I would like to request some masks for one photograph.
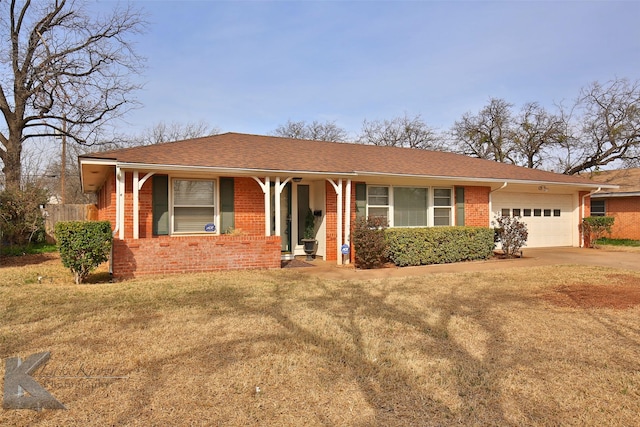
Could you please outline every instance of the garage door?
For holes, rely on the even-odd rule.
[[[572,218],[572,195],[568,194],[534,194],[498,192],[492,196],[492,204],[493,216],[498,211],[505,215],[520,216],[523,222],[527,223],[528,235],[527,247],[572,246],[574,230]]]

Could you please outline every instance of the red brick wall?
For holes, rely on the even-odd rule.
[[[464,195],[465,225],[468,226],[473,226],[488,227],[490,223],[489,200],[490,187],[470,186],[465,187]]]
[[[154,238],[133,240],[114,240],[113,277],[122,278],[153,274],[164,274],[202,272],[242,269],[265,269],[280,268],[281,257],[280,236],[241,236],[222,235],[218,236],[159,236]]]
[[[125,240],[114,240],[113,272],[116,277],[130,277],[139,275],[207,271],[254,268],[280,268],[280,236],[264,237],[264,196],[259,185],[252,178],[235,178],[234,186],[235,196],[235,228],[243,230],[241,235],[180,236],[153,236],[153,202],[152,198],[153,176],[147,180],[139,192],[139,240],[133,240],[133,173],[125,173]],[[110,174],[98,195],[98,215],[100,220],[109,220],[115,228],[116,210],[115,174]]]
[[[264,194],[258,183],[253,178],[234,178],[234,196],[235,228],[240,229],[247,234],[264,236],[265,232],[264,203]]]
[[[153,236],[153,202],[152,198],[153,184],[153,176],[144,183],[138,194],[139,204],[139,238],[148,238]],[[141,178],[143,177],[142,173],[140,177]]]
[[[327,261],[337,261],[337,194],[332,184],[327,180],[325,185],[326,197],[326,204],[325,208],[326,214],[325,218],[326,224],[326,255],[324,259]],[[356,202],[355,186],[356,182],[351,182],[350,223],[351,237],[355,227],[356,215],[355,200]],[[343,209],[346,209],[346,181],[343,181]],[[355,262],[355,252],[353,249],[353,242],[350,242],[351,251],[350,252],[350,262]],[[341,231],[343,245],[345,242],[344,227],[346,218],[343,216],[343,227]]]
[[[116,202],[115,183],[115,178],[114,171],[108,174],[106,181],[98,193],[97,208],[98,206],[98,219],[102,221],[110,221],[113,229],[115,226]]]
[[[627,239],[640,240],[640,197],[622,197],[618,198],[612,198],[606,199],[605,205],[606,209],[606,215],[611,216],[615,218],[611,236],[611,238],[620,239]]]

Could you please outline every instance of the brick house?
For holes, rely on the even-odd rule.
[[[340,264],[352,262],[354,254],[342,255],[343,246],[349,247],[352,227],[358,216],[385,216],[391,227],[432,226],[490,226],[495,214],[520,216],[529,227],[529,247],[580,246],[579,223],[589,209],[589,194],[600,186],[585,178],[562,175],[443,152],[342,143],[324,142],[232,133],[169,143],[88,154],[79,157],[83,191],[97,193],[99,219],[111,221],[114,230],[113,275],[123,277],[154,273],[173,273],[248,268],[279,268],[281,260],[304,254],[301,243],[306,214],[311,210],[316,219],[317,256]]]
[[[640,240],[640,168],[625,169],[593,172],[590,176],[592,180],[602,184],[616,185],[620,188],[612,188],[602,189],[591,196],[590,208],[592,216],[611,216],[615,218],[611,238]]]

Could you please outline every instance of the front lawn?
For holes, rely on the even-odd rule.
[[[0,425],[264,425],[268,426],[477,425],[635,425],[640,410],[640,274],[607,269],[564,266],[510,269],[500,272],[447,274],[365,281],[335,281],[310,276],[295,270],[201,274],[138,279],[118,283],[76,284],[57,259],[42,259],[26,265],[0,268],[0,355],[3,359],[50,350],[52,360],[33,376],[67,407],[67,411],[0,410]]]

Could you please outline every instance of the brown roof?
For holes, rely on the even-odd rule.
[[[373,174],[414,175],[432,177],[481,178],[503,180],[520,180],[584,185],[592,182],[586,178],[559,174],[501,163],[452,153],[414,149],[356,144],[302,140],[278,137],[233,133],[218,135],[167,143],[123,149],[85,155],[80,159],[111,159],[121,163],[138,163],[156,165],[191,166],[258,170],[263,171],[320,172],[331,174]]]
[[[640,168],[633,168],[629,169],[624,169],[593,172],[590,176],[591,180],[601,183],[608,184],[619,185],[620,189],[607,189],[605,193],[629,193],[640,192]]]

